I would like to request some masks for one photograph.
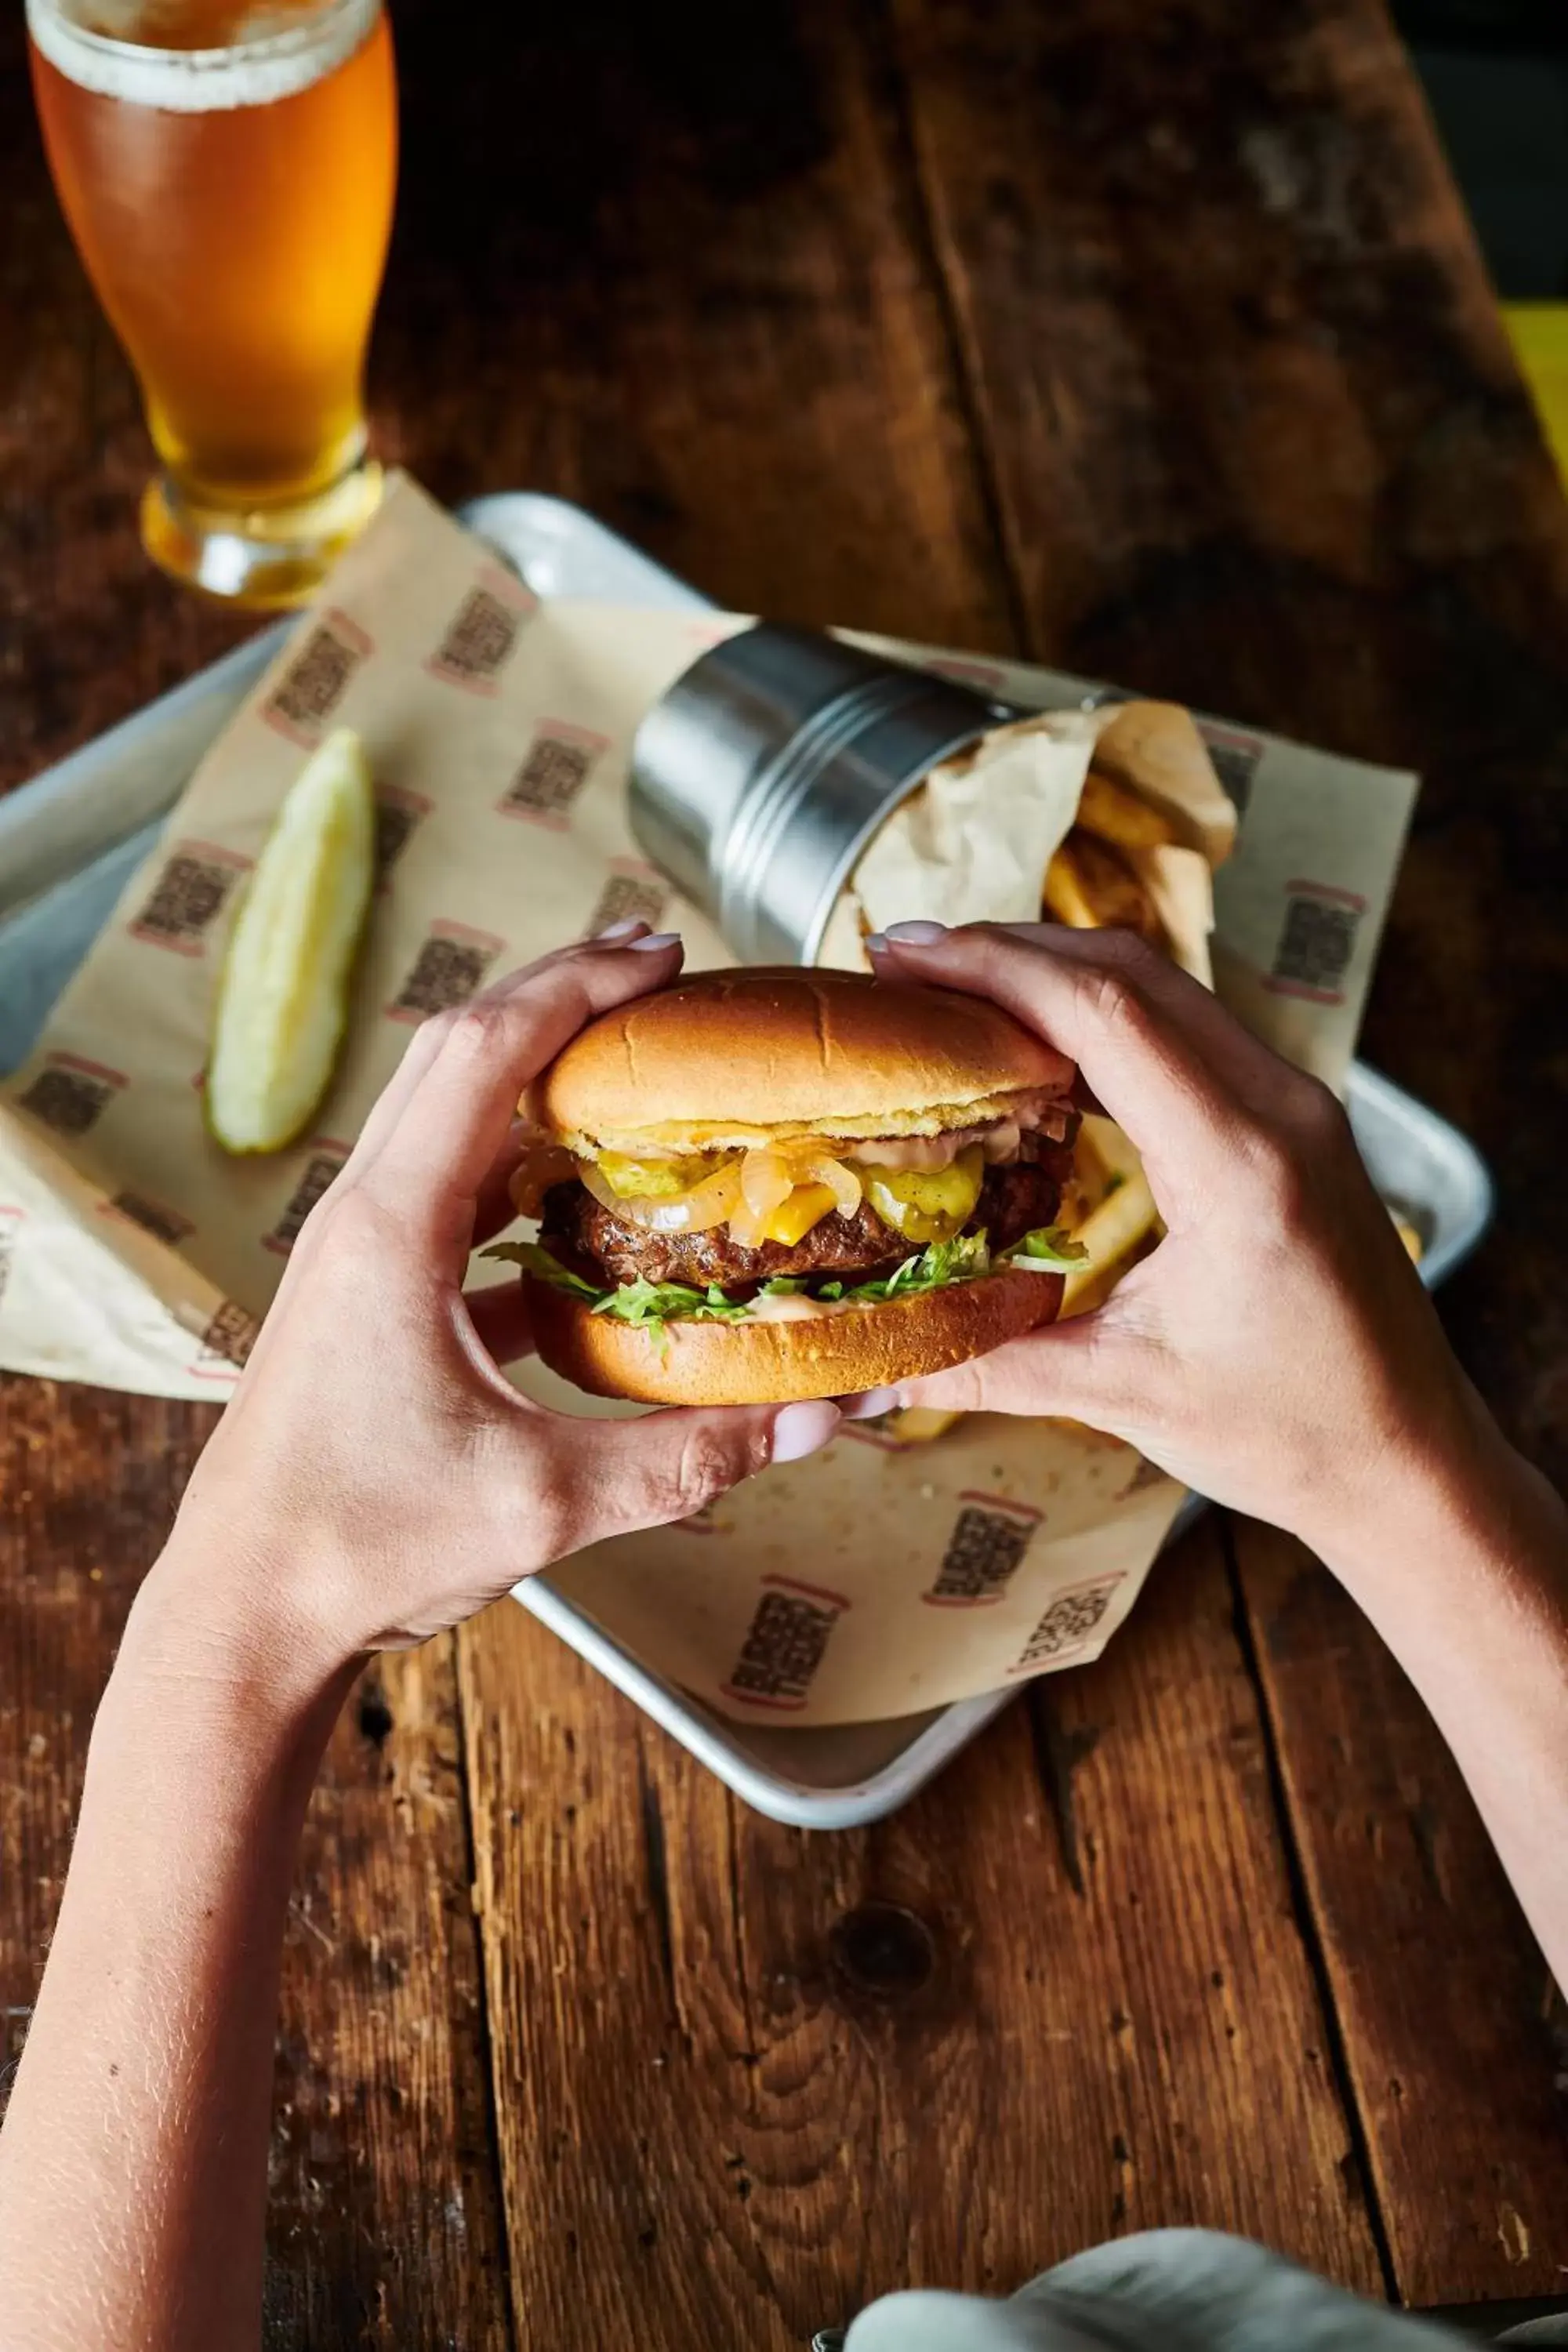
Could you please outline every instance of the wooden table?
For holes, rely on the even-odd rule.
[[[525,484],[579,499],[730,604],[1042,656],[1427,774],[1367,1031],[1369,1056],[1474,1134],[1501,1178],[1498,1234],[1446,1300],[1457,1342],[1513,1433],[1562,1476],[1568,1309],[1551,1232],[1561,1207],[1568,520],[1411,76],[1375,0],[1260,10],[1241,0],[767,1],[719,17],[637,7],[477,10],[397,0],[407,131],[400,224],[373,369],[379,444],[444,497]],[[1039,1684],[904,1815],[861,1834],[810,1838],[756,1820],[515,1607],[366,1677],[331,1750],[293,1903],[279,2055],[269,2345],[785,2347],[908,2280],[1003,2290],[1084,2242],[1159,2223],[1204,2222],[1255,2234],[1363,2291],[1424,2304],[1568,2294],[1563,2013],[1452,1766],[1388,1655],[1316,1564],[1262,1528],[1212,1517],[1156,1573],[1132,1622],[1097,1667]],[[0,32],[5,633],[0,646],[5,780],[21,779],[218,651],[238,629],[149,575],[132,527],[145,457],[132,386],[69,254],[32,134],[16,11]],[[66,1867],[89,1724],[129,1601],[212,1422],[196,1408],[15,1381],[5,1387],[0,1594],[0,2004],[19,2040]]]

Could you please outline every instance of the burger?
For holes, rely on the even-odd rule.
[[[521,1261],[540,1357],[587,1392],[661,1403],[772,1402],[856,1392],[954,1365],[1056,1317],[1066,1270],[1082,1255],[1054,1227],[1078,1118],[1068,1100],[1074,1066],[997,1006],[967,994],[827,971],[745,969],[706,972],[615,1010],[579,1034],[525,1094],[519,1108],[530,1139],[512,1190],[520,1211],[541,1221],[537,1241],[500,1245],[496,1254]]]

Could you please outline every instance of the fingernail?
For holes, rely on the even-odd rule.
[[[653,934],[631,940],[629,946],[630,951],[660,952],[680,944],[680,936],[677,931]]]
[[[637,918],[626,918],[609,925],[595,935],[597,940],[607,943],[628,940],[635,934],[647,929],[646,921]]]
[[[838,1407],[827,1400],[812,1400],[788,1403],[781,1410],[773,1426],[771,1461],[776,1465],[797,1461],[820,1450],[833,1438],[841,1418]]]
[[[889,926],[884,937],[886,941],[901,945],[928,946],[935,943],[945,937],[947,927],[934,919],[917,919],[895,923]]]
[[[895,1387],[885,1386],[838,1400],[841,1417],[850,1421],[869,1420],[892,1411],[900,1402],[899,1391]]]
[[[873,932],[864,936],[863,944],[868,953],[873,956],[885,952],[888,945],[887,936],[880,932]]]

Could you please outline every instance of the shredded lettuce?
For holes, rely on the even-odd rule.
[[[1079,1271],[1089,1263],[1089,1253],[1084,1245],[1068,1238],[1060,1228],[1039,1228],[1029,1232],[1004,1255],[1004,1262],[1020,1269],[1047,1271]]]
[[[513,1263],[552,1286],[592,1303],[604,1295],[601,1290],[561,1265],[542,1244],[534,1241],[494,1243],[479,1253],[485,1258]]]
[[[932,1244],[901,1262],[890,1276],[852,1285],[836,1280],[819,1286],[816,1295],[824,1299],[870,1304],[976,1278],[992,1271],[988,1238],[982,1232]]]
[[[814,1285],[807,1277],[776,1277],[761,1286],[764,1296],[814,1296],[823,1301],[867,1306],[981,1278],[1005,1267],[1044,1272],[1075,1270],[1088,1263],[1088,1252],[1057,1228],[1037,1228],[994,1260],[985,1234],[963,1234],[932,1244],[903,1260],[889,1276],[857,1284],[837,1278]],[[524,1242],[494,1244],[483,1255],[517,1264],[531,1274],[588,1304],[593,1312],[648,1330],[658,1339],[668,1322],[680,1320],[742,1321],[752,1313],[749,1302],[731,1300],[717,1284],[703,1287],[675,1282],[654,1284],[643,1276],[612,1289],[599,1288],[563,1266],[542,1243]]]
[[[720,1286],[712,1284],[703,1288],[674,1282],[656,1284],[642,1276],[598,1296],[593,1312],[641,1328],[672,1320],[740,1320],[748,1311],[745,1303],[730,1300]]]

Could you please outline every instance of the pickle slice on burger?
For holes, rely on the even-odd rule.
[[[973,996],[832,971],[757,968],[701,973],[605,1016],[572,1041],[519,1106],[535,1140],[514,1187],[520,1210],[540,1218],[539,1240],[497,1250],[521,1262],[541,1358],[587,1391],[657,1402],[766,1402],[850,1393],[911,1378],[968,1359],[1057,1316],[1066,1273],[1081,1255],[1054,1231],[1078,1118],[1068,1101],[1073,1065],[997,1006]]]

